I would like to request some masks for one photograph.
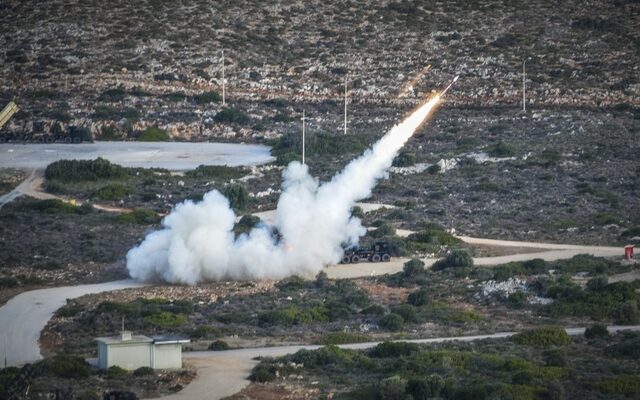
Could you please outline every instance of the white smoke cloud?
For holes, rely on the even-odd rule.
[[[130,250],[127,255],[127,268],[132,278],[145,281],[161,279],[171,283],[195,284],[202,281],[230,279],[238,280],[271,278],[278,279],[293,275],[312,276],[321,270],[325,265],[337,263],[343,256],[342,243],[356,244],[360,236],[366,233],[358,218],[351,218],[351,209],[358,200],[368,197],[377,180],[383,177],[400,149],[426,119],[439,101],[438,96],[423,105],[402,122],[393,128],[361,156],[349,164],[329,182],[322,185],[308,173],[308,167],[294,161],[285,169],[282,193],[278,202],[274,226],[281,235],[280,241],[273,238],[272,228],[261,223],[248,234],[235,238],[233,229],[236,216],[223,195],[215,190],[206,194],[201,202],[186,201],[178,205],[162,222],[164,229],[150,233],[140,245]]]

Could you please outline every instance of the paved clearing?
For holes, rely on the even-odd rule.
[[[52,162],[63,159],[93,159],[100,157],[125,167],[164,168],[171,170],[186,170],[193,169],[201,165],[226,165],[233,166],[262,164],[273,160],[269,147],[262,145],[219,143],[155,142],[97,142],[93,143],[73,144],[0,144],[0,168],[43,169]]]
[[[197,400],[204,399],[215,400],[236,394],[251,382],[247,379],[251,370],[258,362],[253,358],[260,357],[277,357],[296,352],[302,349],[314,350],[323,346],[309,345],[307,346],[289,346],[254,348],[224,351],[211,351],[184,353],[184,360],[196,367],[199,376],[183,390],[175,394],[162,397],[161,400]],[[500,332],[492,334],[467,336],[430,338],[426,339],[406,340],[406,342],[419,343],[439,343],[449,341],[471,341],[495,338],[508,338],[517,332]],[[367,349],[375,346],[381,342],[364,343],[341,345],[337,346],[346,349]],[[640,331],[640,325],[634,326],[608,326],[609,331],[613,333],[622,330]],[[585,330],[584,326],[577,328],[566,328],[567,333],[574,336],[583,334]]]

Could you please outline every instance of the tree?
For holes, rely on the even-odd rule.
[[[428,292],[426,288],[421,288],[409,294],[407,301],[408,303],[413,305],[416,306],[422,306],[428,304],[429,300],[428,296]]]
[[[603,325],[597,324],[595,324],[590,327],[586,328],[584,335],[586,339],[604,338],[608,337],[609,333],[607,327]]]
[[[380,321],[380,326],[391,331],[397,331],[401,330],[404,326],[404,319],[399,315],[394,313],[390,313],[382,317]]]
[[[232,208],[236,210],[241,210],[245,209],[247,205],[249,200],[249,196],[247,190],[242,185],[236,184],[232,184],[224,187],[222,193],[229,201]]]
[[[635,300],[631,300],[623,303],[619,305],[614,309],[613,314],[615,319],[615,323],[625,325],[629,325],[636,324],[640,322],[640,311],[638,308],[637,302]]]

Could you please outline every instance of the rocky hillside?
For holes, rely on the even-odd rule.
[[[391,103],[403,111],[459,73],[462,78],[448,100],[456,106],[517,106],[521,99],[522,62],[526,59],[530,107],[568,106],[593,108],[639,106],[640,4],[632,0],[551,2],[542,0],[505,2],[492,0],[456,2],[384,1],[212,1],[208,0],[76,1],[31,1],[7,0],[0,19],[3,64],[1,99],[3,103],[14,97],[24,110],[8,128],[15,131],[50,131],[77,124],[91,129],[97,135],[121,137],[157,124],[176,137],[205,139],[210,136],[247,139],[274,136],[288,129],[302,104],[315,103],[316,124],[329,131],[340,129],[339,105],[344,79],[348,76],[351,102],[372,108]],[[237,118],[215,118],[220,108],[222,49],[225,53],[228,103],[246,113]]]

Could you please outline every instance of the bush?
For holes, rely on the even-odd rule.
[[[118,366],[112,366],[107,369],[107,379],[119,379],[127,375],[127,371],[124,369]]]
[[[235,210],[243,210],[247,207],[249,200],[249,195],[246,189],[242,185],[236,184],[231,184],[226,186],[225,186],[221,192],[230,202],[230,206]]]
[[[229,345],[225,341],[219,340],[217,340],[213,342],[208,346],[208,350],[217,351],[224,351],[229,349]]]
[[[47,180],[57,179],[63,181],[93,181],[103,179],[111,179],[120,178],[126,175],[126,170],[122,167],[102,158],[98,158],[95,160],[59,160],[48,165],[45,171],[45,176]]]
[[[417,258],[413,258],[406,262],[403,267],[403,276],[409,278],[413,278],[425,274],[425,265],[423,261]]]
[[[640,395],[640,375],[622,375],[602,380],[595,384],[596,388],[604,394],[618,394],[628,396]]]
[[[407,238],[411,242],[436,245],[452,246],[460,243],[461,240],[448,233],[440,226],[436,224],[428,224],[427,227],[415,233],[410,234]]]
[[[18,208],[36,211],[49,214],[69,214],[74,213],[83,214],[87,211],[82,207],[78,207],[57,199],[48,199],[42,200],[28,199],[18,204]]]
[[[389,313],[380,319],[379,324],[382,328],[392,331],[399,331],[403,329],[405,320],[400,315],[393,313]]]
[[[152,142],[159,141],[169,141],[170,137],[166,131],[160,128],[156,127],[147,127],[137,138],[138,141]]]
[[[493,157],[511,157],[515,156],[516,151],[514,146],[505,143],[500,141],[488,149],[487,153]]]
[[[525,305],[527,298],[526,293],[522,291],[517,291],[513,293],[507,298],[507,305],[512,308],[521,308]]]
[[[381,238],[387,236],[393,236],[396,234],[396,230],[394,226],[388,223],[382,223],[376,230],[368,232],[368,235],[374,238]]]
[[[517,275],[521,275],[525,273],[523,266],[520,262],[510,262],[510,263],[499,265],[495,268],[493,279],[497,281],[506,281],[511,278]]]
[[[613,311],[613,315],[616,324],[627,325],[631,325],[640,323],[640,311],[636,300],[630,300],[618,305]]]
[[[512,336],[511,340],[516,343],[521,345],[540,346],[562,346],[571,343],[571,338],[562,327],[548,327],[546,328],[542,328],[525,331]]]
[[[361,334],[349,332],[333,332],[324,335],[318,339],[318,344],[325,345],[335,345],[353,343],[362,343],[371,341],[371,338],[369,336]]]
[[[19,286],[19,280],[12,276],[2,276],[4,277],[0,277],[0,288],[13,288]]]
[[[469,268],[473,266],[473,260],[470,254],[465,250],[454,250],[443,259],[439,260],[433,264],[432,269],[435,271],[440,271],[449,268]]]
[[[225,108],[217,113],[214,117],[214,120],[219,123],[234,123],[242,125],[246,124],[250,122],[250,118],[245,112],[238,110],[230,108]]]
[[[198,104],[218,103],[222,100],[220,95],[218,92],[214,91],[210,91],[197,95],[194,96],[194,101]]]
[[[404,400],[406,397],[405,390],[406,392],[407,381],[399,376],[396,375],[385,379],[379,382],[377,389],[377,397],[382,400]]]
[[[402,317],[405,322],[415,323],[419,323],[418,309],[414,306],[410,304],[403,304],[393,308],[393,313],[397,314]]]
[[[394,358],[406,356],[410,356],[419,352],[420,348],[417,344],[413,343],[403,342],[390,342],[386,341],[377,345],[377,346],[370,350],[369,355],[376,358]]]
[[[371,305],[361,311],[361,314],[368,315],[384,315],[385,311],[385,308],[379,305]]]
[[[566,367],[566,360],[565,351],[558,349],[554,349],[552,350],[548,350],[543,353],[544,362],[547,367]]]
[[[255,367],[254,367],[249,377],[249,381],[265,383],[266,382],[270,382],[276,379],[277,375],[276,374],[277,370],[275,366],[271,365],[270,360],[263,360]]]
[[[144,318],[144,321],[150,324],[155,325],[162,328],[177,327],[183,325],[188,321],[185,315],[170,313],[172,312],[161,311],[161,312],[150,315]]]
[[[160,217],[153,210],[142,208],[137,208],[130,212],[121,214],[116,217],[116,221],[121,223],[145,225],[158,223],[160,221]]]
[[[622,341],[611,346],[608,350],[609,354],[619,357],[634,358],[640,358],[640,334],[636,333],[623,333],[624,336]]]
[[[233,179],[237,179],[242,177],[246,174],[246,170],[243,168],[235,167],[231,167],[224,165],[201,165],[196,168],[185,173],[185,176],[192,178],[197,178],[216,179],[220,181],[227,181]]]
[[[114,201],[119,200],[130,194],[131,190],[123,185],[118,183],[114,183],[102,187],[96,190],[92,195],[92,199],[103,200],[109,200]]]
[[[530,274],[541,274],[547,272],[547,262],[542,259],[537,258],[530,260],[524,261],[522,264],[523,268]]]
[[[609,337],[609,333],[607,327],[603,325],[597,324],[595,324],[590,327],[586,328],[585,332],[584,334],[585,338],[589,339],[604,338]]]
[[[433,375],[426,378],[410,379],[407,384],[407,393],[412,396],[413,400],[426,400],[430,398],[439,397],[445,386],[445,381],[440,375]]]
[[[408,303],[415,306],[423,306],[428,304],[429,302],[428,292],[426,288],[421,288],[413,292],[408,295],[407,302]]]
[[[144,366],[146,367],[140,367],[133,371],[133,375],[137,377],[144,376],[152,375],[155,373],[154,372],[153,368]]]
[[[415,154],[402,151],[393,161],[393,166],[398,167],[408,167],[416,163],[416,158]]]
[[[244,233],[247,234],[256,226],[261,222],[260,218],[250,214],[248,214],[241,217],[239,221],[235,224],[234,229],[235,235],[239,235]]]
[[[62,378],[79,379],[88,378],[91,372],[90,367],[83,358],[66,354],[58,354],[49,359],[43,360],[43,366],[42,370],[45,375],[53,375]]]

